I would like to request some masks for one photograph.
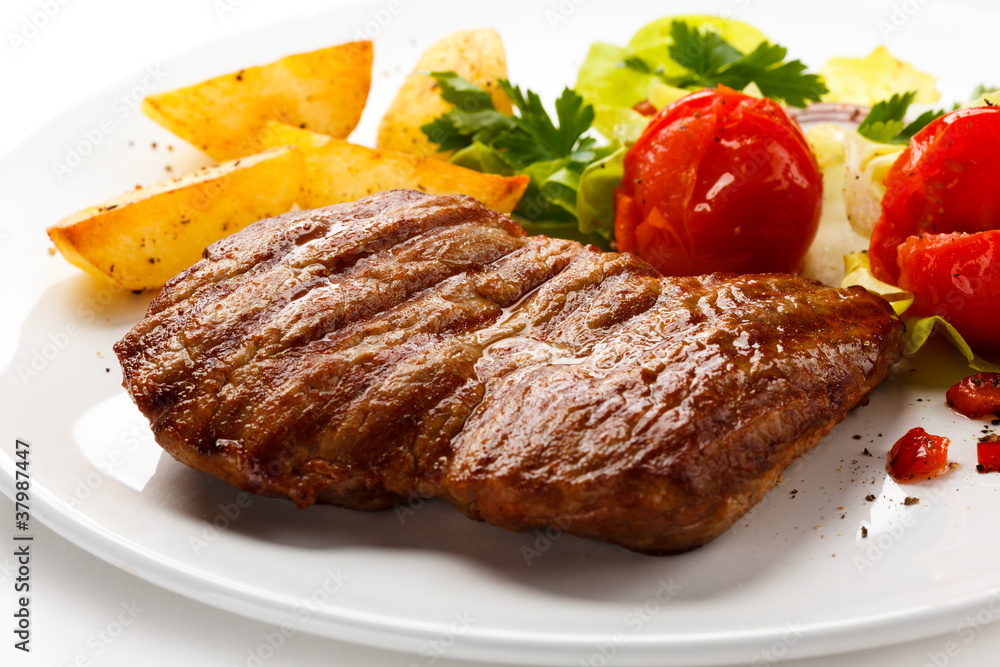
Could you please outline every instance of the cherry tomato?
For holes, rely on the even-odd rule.
[[[949,441],[946,437],[930,435],[922,428],[918,427],[910,430],[892,446],[886,469],[892,478],[900,482],[933,477],[947,468],[947,456]]]
[[[897,263],[900,271],[898,283],[901,288],[914,294],[915,300],[906,317],[940,315],[950,322],[973,348],[987,351],[1000,349],[1000,229],[972,234],[925,234],[908,238],[897,249]]]
[[[1000,438],[994,434],[986,437],[977,443],[977,471],[981,473],[996,472],[1000,472]]]
[[[951,387],[946,394],[948,405],[958,412],[970,418],[978,418],[1000,412],[1000,374],[994,373],[981,373],[963,379]]]
[[[619,250],[637,253],[666,275],[692,275],[721,271],[738,273],[799,271],[816,232],[822,205],[822,178],[814,156],[797,123],[773,100],[754,98],[721,86],[716,90],[704,90],[676,101],[658,112],[624,160],[624,179],[615,194],[615,233]]]
[[[914,136],[909,145],[889,170],[884,180],[887,190],[882,202],[881,216],[873,231],[869,247],[873,274],[882,281],[898,284],[897,248],[909,237],[923,233],[976,232],[1000,228],[1000,190],[997,186],[997,175],[1000,171],[1000,107],[975,107],[952,112],[934,121]]]

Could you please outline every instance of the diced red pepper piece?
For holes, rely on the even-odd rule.
[[[898,483],[918,479],[929,479],[948,468],[947,453],[950,442],[947,437],[931,435],[919,427],[910,430],[892,446],[886,470]]]
[[[958,412],[970,418],[979,418],[987,415],[1000,413],[1000,373],[979,373],[965,378],[954,385],[947,391],[946,398],[949,405]]]
[[[1000,437],[992,435],[977,443],[977,471],[981,473],[996,472],[1000,472]]]

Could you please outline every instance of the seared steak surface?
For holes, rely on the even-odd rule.
[[[131,397],[150,420],[158,442],[178,460],[247,491],[290,498],[303,507],[319,501],[370,511],[418,496],[443,498],[471,517],[517,531],[556,524],[564,531],[650,552],[680,552],[712,540],[762,498],[788,464],[816,443],[878,384],[901,354],[902,328],[884,301],[860,288],[840,290],[788,275],[663,277],[635,256],[597,251],[571,241],[527,236],[516,223],[469,198],[393,190],[357,202],[265,219],[206,249],[205,259],[167,283],[143,319],[115,347]]]

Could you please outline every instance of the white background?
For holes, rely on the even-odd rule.
[[[369,666],[427,664],[426,659],[294,634],[277,651],[260,650],[275,629],[170,593],[96,559],[35,522],[34,527],[32,582],[33,644],[60,647],[67,664],[164,666],[262,664],[275,667],[328,664]],[[114,0],[4,0],[0,9],[0,156],[16,145],[51,118],[90,93],[171,56],[224,37],[280,20],[344,4],[335,0],[173,0],[169,2]],[[986,629],[952,658],[942,653],[950,638],[944,636],[875,651],[789,663],[798,667],[925,665],[997,665],[1000,652],[1000,625]],[[12,649],[11,618],[0,621],[0,665],[28,665],[41,667],[42,663]],[[10,556],[0,559],[2,596],[13,596]],[[13,503],[0,495],[0,535],[9,535],[8,517],[13,520]],[[46,6],[51,14],[36,31],[25,27]],[[27,35],[25,43],[12,44],[10,34]],[[443,658],[433,663],[444,667],[460,664]],[[101,630],[116,635],[109,643],[100,637]],[[67,636],[89,638],[80,643],[66,641]],[[119,634],[118,621],[128,622]],[[139,610],[133,620],[128,609]]]

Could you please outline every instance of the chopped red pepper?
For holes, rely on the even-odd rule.
[[[650,117],[655,115],[659,110],[647,100],[644,100],[633,106],[633,110],[644,116]]]
[[[898,482],[910,481],[916,479],[929,479],[948,468],[947,456],[949,441],[947,437],[931,435],[919,427],[910,430],[892,446],[886,469],[892,478]]]
[[[954,385],[947,391],[946,398],[949,405],[958,412],[970,418],[977,418],[1000,412],[1000,373],[979,373],[965,378]]]
[[[977,471],[981,473],[994,472],[1000,472],[1000,437],[994,434],[984,438],[977,443]]]

